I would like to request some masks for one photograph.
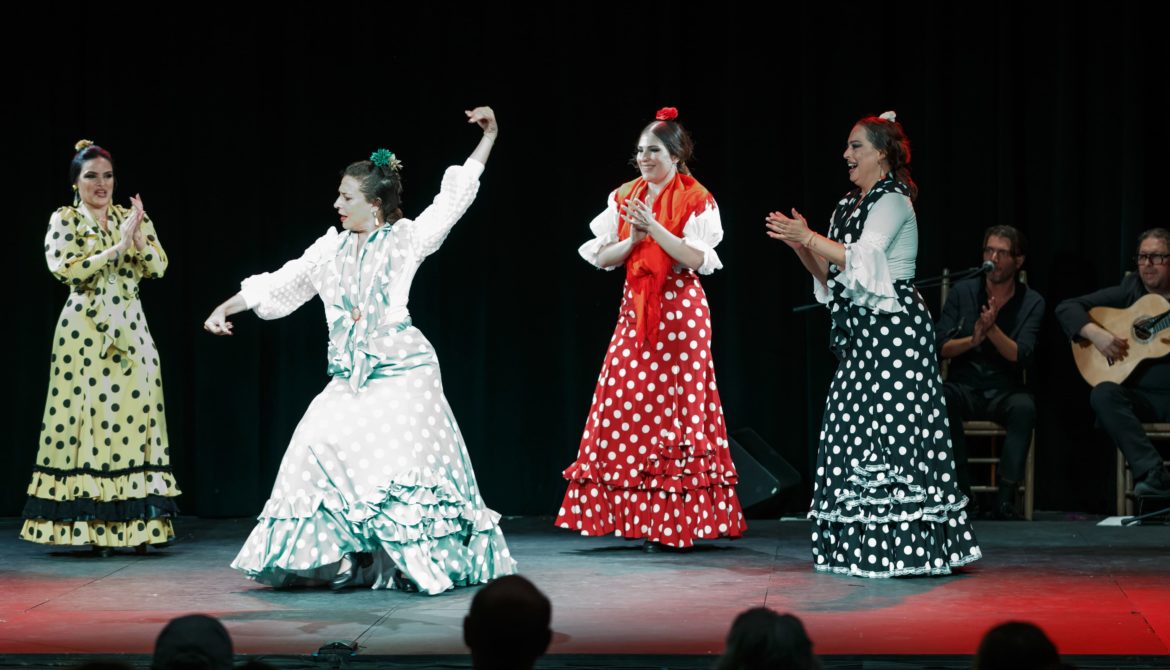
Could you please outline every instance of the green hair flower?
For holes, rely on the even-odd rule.
[[[391,171],[398,172],[402,167],[402,162],[397,159],[395,154],[384,148],[379,148],[370,155],[370,160],[377,166],[383,168],[389,167]]]

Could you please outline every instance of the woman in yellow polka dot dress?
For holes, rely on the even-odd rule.
[[[44,246],[49,271],[71,289],[55,329],[48,391],[21,539],[45,544],[87,546],[106,555],[115,547],[134,547],[143,552],[147,545],[164,543],[173,538],[171,518],[177,511],[173,498],[180,494],[170,469],[159,357],[141,307],[138,285],[141,279],[161,277],[169,263],[139,197],[132,197],[130,209],[113,204],[114,178],[112,156],[105,150],[83,139],[70,166],[75,193],[75,204],[58,209],[51,217]]]

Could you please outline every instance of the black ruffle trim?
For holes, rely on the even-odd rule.
[[[118,522],[173,517],[179,515],[179,509],[173,498],[149,494],[146,498],[117,501],[99,501],[90,498],[65,501],[56,501],[37,498],[28,498],[22,514],[23,518],[61,522],[90,521]]]
[[[35,464],[31,470],[57,477],[66,477],[78,474],[85,474],[97,477],[118,477],[133,473],[146,472],[171,473],[172,469],[170,465],[163,465],[146,464],[137,466],[115,469],[103,469],[79,467],[60,469]]]

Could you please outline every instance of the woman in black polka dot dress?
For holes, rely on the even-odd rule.
[[[50,219],[45,245],[48,268],[71,289],[54,334],[49,387],[21,538],[43,544],[88,545],[106,554],[115,546],[141,549],[173,539],[171,518],[177,511],[173,497],[180,495],[170,469],[159,356],[145,320],[139,296],[139,280],[161,277],[169,263],[138,197],[132,197],[130,210],[113,203],[114,178],[111,154],[84,140],[79,143],[70,169],[76,195],[74,205],[58,209]]]
[[[814,519],[813,550],[816,570],[870,577],[946,574],[981,557],[964,509],[969,501],[958,489],[929,311],[912,285],[917,249],[917,225],[912,203],[917,190],[909,175],[910,144],[892,112],[865,118],[853,127],[844,156],[854,188],[838,203],[826,238],[812,232],[796,209],[790,218],[776,211],[767,217],[767,234],[788,244],[813,276],[816,299],[831,308],[831,347],[841,360],[829,391],[821,431],[813,498],[808,518]]]

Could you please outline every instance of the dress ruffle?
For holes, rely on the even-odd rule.
[[[698,539],[740,536],[746,527],[735,491],[737,476],[731,459],[710,352],[710,322],[706,301],[695,272],[672,272],[664,286],[658,344],[637,342],[631,291],[627,286],[619,318],[598,382],[577,458],[563,473],[569,484],[555,523],[559,527],[593,536],[611,534],[626,538],[641,538],[676,547],[689,547]]]
[[[841,272],[829,279],[830,283],[840,283],[842,297],[849,300],[856,306],[868,308],[881,313],[901,313],[906,311],[901,303],[883,251],[867,243],[861,241],[846,246],[846,260]]]
[[[350,552],[386,553],[381,562],[388,568],[396,568],[428,594],[436,594],[456,586],[477,584],[514,571],[514,565],[498,525],[500,515],[466,500],[450,482],[440,478],[427,468],[415,468],[395,476],[381,492],[381,498],[347,508],[339,495],[315,495],[269,501],[232,567],[244,571],[255,580],[275,587],[287,586],[294,577],[325,582],[337,573],[339,561]],[[378,575],[373,588],[394,588],[392,575]],[[432,560],[434,554],[442,554],[443,561]],[[442,566],[456,566],[453,571]]]

